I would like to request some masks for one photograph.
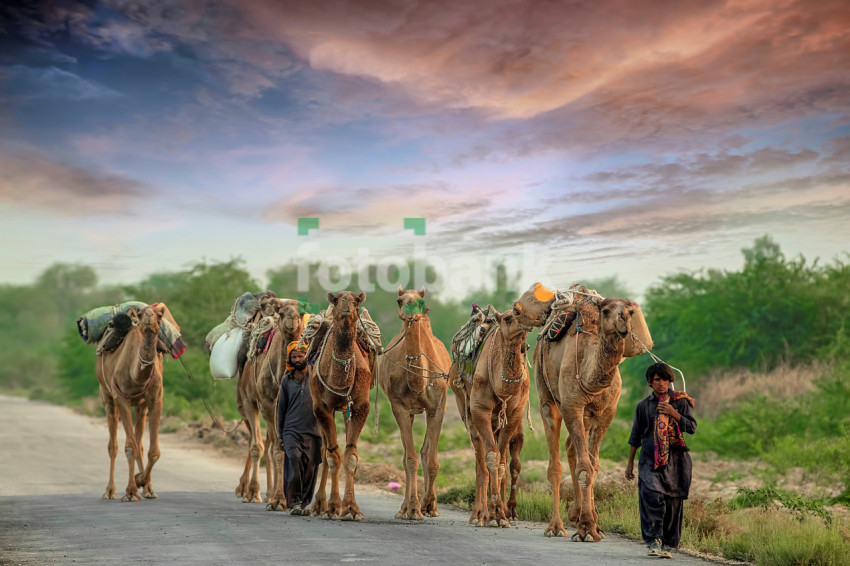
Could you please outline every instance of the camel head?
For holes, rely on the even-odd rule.
[[[603,334],[612,334],[616,332],[621,338],[625,338],[631,332],[631,318],[636,309],[628,299],[607,298],[600,304],[600,328]]]
[[[366,300],[366,293],[362,292],[358,295],[350,291],[343,291],[335,295],[329,292],[327,294],[328,301],[333,305],[333,318],[335,324],[341,323],[347,320],[352,323],[356,323],[360,305]]]
[[[299,313],[297,300],[277,299],[278,303],[277,308],[277,312],[280,317],[280,327],[286,333],[291,336],[300,336],[304,331],[303,317]]]
[[[516,341],[524,341],[528,331],[522,323],[520,312],[516,307],[513,307],[501,313],[496,313],[496,319],[498,323],[498,327],[506,343],[512,344]]]
[[[527,329],[543,326],[546,321],[551,309],[552,304],[555,299],[554,293],[539,282],[532,285],[518,300],[513,303],[513,308],[516,312],[519,319],[520,324]]]
[[[401,320],[410,322],[419,320],[425,316],[429,309],[424,306],[425,289],[423,287],[421,291],[411,290],[405,290],[399,284],[397,301],[398,307],[398,316]]]
[[[137,324],[143,334],[150,332],[155,336],[159,334],[161,327],[161,320],[164,314],[164,308],[159,305],[157,306],[150,306],[146,307],[137,313]]]

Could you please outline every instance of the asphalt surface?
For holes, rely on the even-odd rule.
[[[160,498],[130,503],[101,499],[108,476],[107,431],[105,422],[81,416],[65,408],[0,395],[0,564],[296,564],[300,565],[353,563],[386,564],[591,564],[595,566],[645,564],[662,559],[647,557],[644,545],[613,535],[596,544],[543,537],[544,523],[519,522],[511,529],[477,528],[467,524],[468,512],[442,505],[440,517],[418,522],[394,520],[401,497],[371,489],[358,489],[358,502],[366,517],[362,522],[342,522],[265,511],[264,505],[242,503],[232,494],[242,467],[201,447],[182,444],[172,435],[163,435],[161,459],[154,469],[153,484]],[[116,487],[121,494],[126,481],[126,463],[123,459],[123,432],[119,431],[119,457],[116,462]],[[674,564],[709,564],[705,560],[675,552]]]

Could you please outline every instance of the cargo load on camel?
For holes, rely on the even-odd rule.
[[[276,295],[272,290],[259,293],[247,292],[237,298],[232,307],[230,315],[221,323],[212,329],[205,338],[205,350],[210,356],[210,371],[213,378],[223,380],[235,377],[250,355],[248,351],[253,331],[264,314],[264,310],[271,299],[278,300]]]
[[[105,351],[112,351],[120,345],[133,323],[133,317],[149,306],[161,306],[164,312],[162,319],[158,349],[163,352],[167,352],[175,359],[179,358],[185,351],[185,345],[181,337],[180,329],[164,302],[151,305],[138,301],[129,301],[115,305],[100,307],[91,310],[79,317],[76,322],[78,333],[87,344],[97,344],[99,354]]]
[[[496,328],[498,324],[496,317],[497,312],[492,305],[488,305],[486,309],[482,310],[477,303],[473,303],[470,318],[452,338],[451,353],[453,362],[457,361],[458,376],[471,385],[473,376],[480,354],[482,345],[486,339]]]
[[[369,361],[370,368],[374,374],[377,357],[383,353],[382,338],[380,330],[365,307],[361,307],[356,326],[356,342],[362,353]],[[305,328],[303,338],[308,347],[307,356],[308,364],[313,364],[318,356],[321,344],[332,324],[333,316],[333,306],[331,303],[326,309],[316,314],[309,315]]]

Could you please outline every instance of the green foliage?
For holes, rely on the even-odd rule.
[[[800,522],[807,516],[819,518],[828,526],[832,524],[832,514],[824,508],[822,502],[805,496],[797,492],[777,489],[771,485],[767,485],[753,489],[745,488],[739,488],[737,497],[731,501],[734,508],[760,507],[764,509],[777,509],[784,508],[792,512]]]
[[[663,276],[661,282],[648,290],[645,309],[656,346],[655,352],[664,359],[668,358],[688,375],[699,375],[722,368],[744,367],[754,369],[771,368],[781,361],[800,363],[811,361],[847,326],[850,282],[850,264],[836,260],[832,265],[819,266],[817,261],[810,264],[803,257],[788,261],[769,237],[758,239],[753,248],[743,250],[746,262],[740,272],[709,270]]]
[[[462,507],[467,508],[471,507],[475,499],[475,485],[468,485],[466,486],[454,487],[438,495],[437,498],[438,503],[447,504],[453,504]]]

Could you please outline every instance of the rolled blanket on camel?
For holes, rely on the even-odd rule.
[[[120,304],[95,308],[82,315],[76,322],[79,335],[88,344],[97,344],[106,331],[115,315],[119,313],[126,314],[133,309],[140,311],[151,305],[138,301],[129,301]],[[185,351],[185,346],[180,334],[180,329],[170,312],[164,303],[154,303],[154,306],[163,306],[164,314],[161,322],[160,339],[169,351],[170,355],[175,359],[179,358]]]

